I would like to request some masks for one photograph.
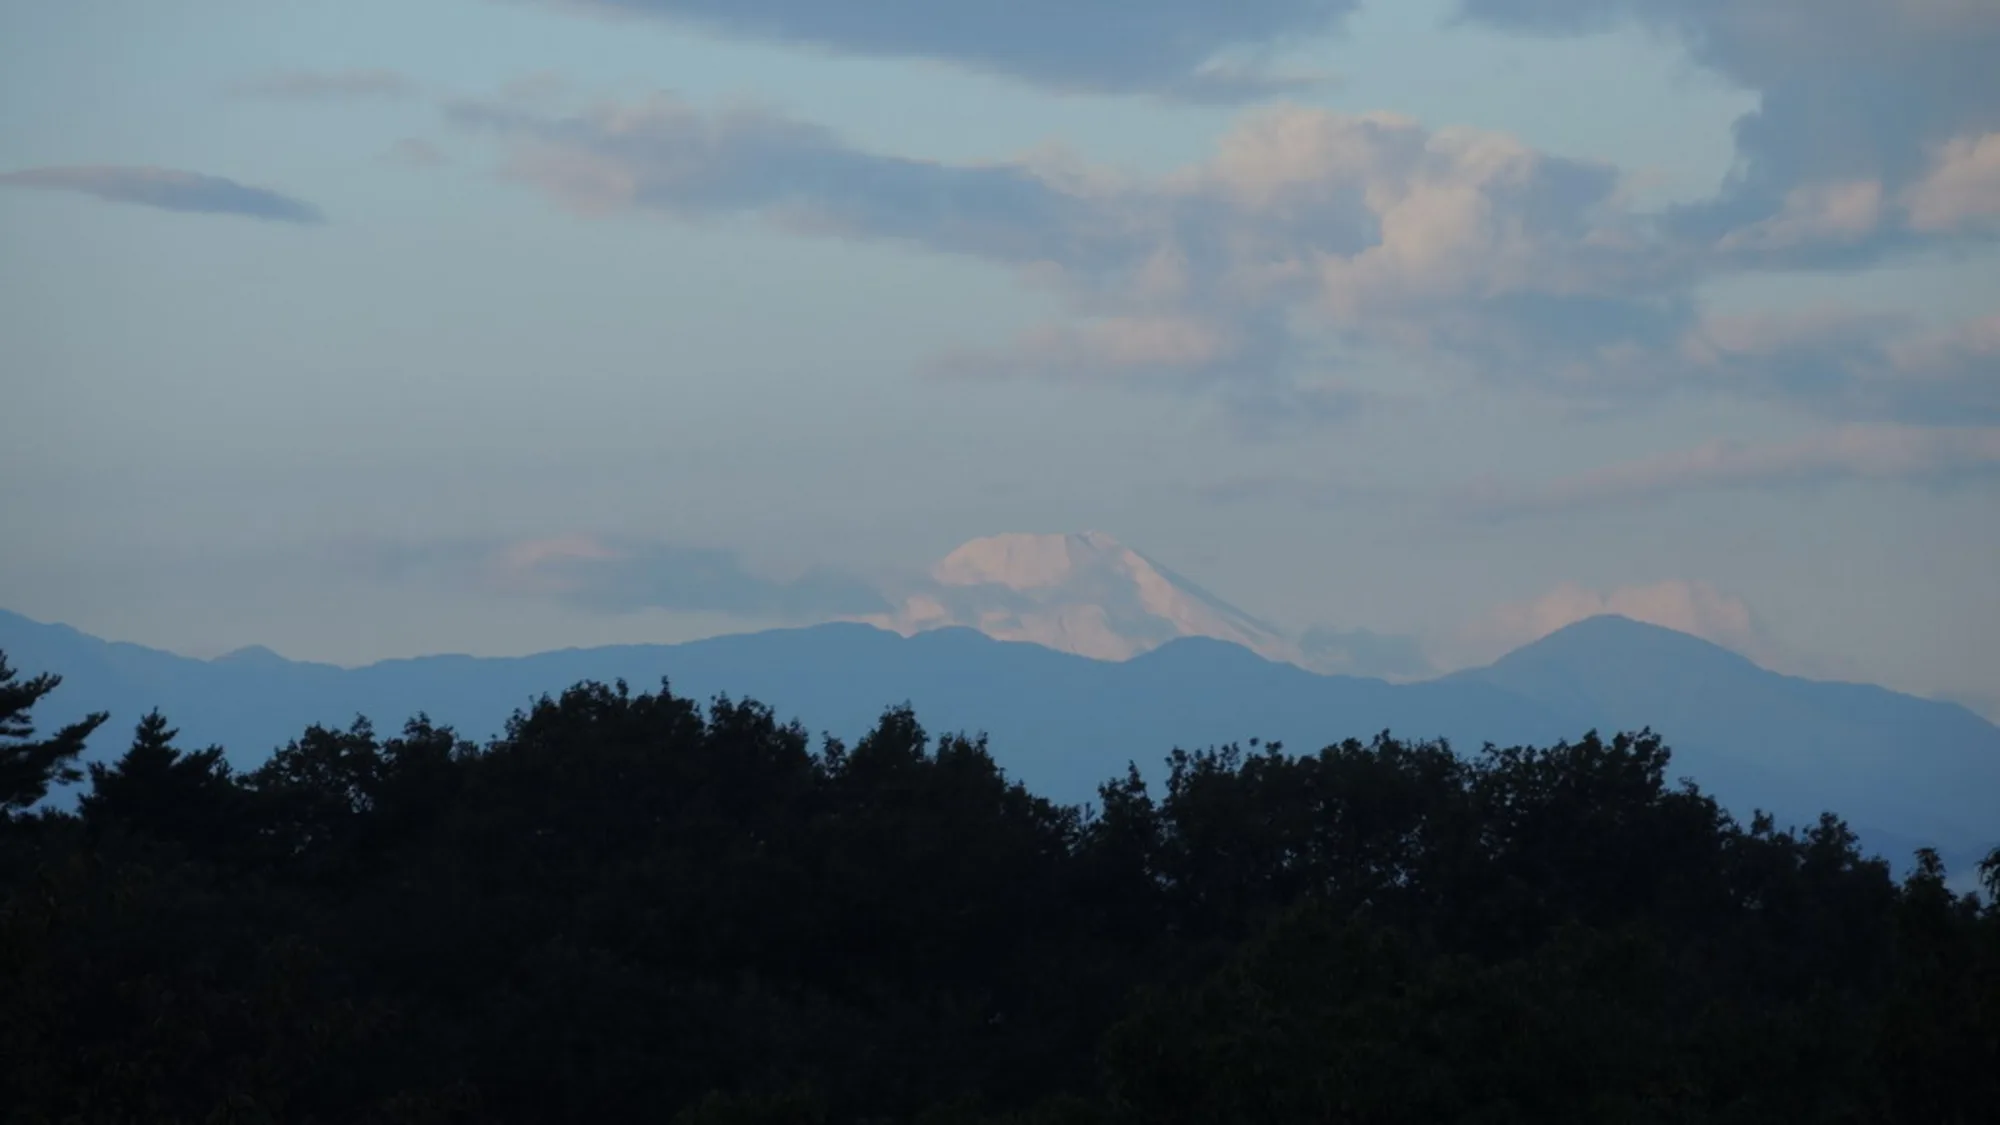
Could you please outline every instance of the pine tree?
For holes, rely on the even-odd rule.
[[[61,676],[46,673],[24,681],[18,679],[4,652],[0,652],[0,818],[28,809],[46,797],[52,785],[75,783],[84,776],[75,763],[89,735],[109,717],[98,712],[63,728],[44,740],[34,740],[35,728],[29,716],[35,705],[61,685]]]
[[[91,823],[117,823],[155,836],[192,842],[192,838],[218,831],[235,793],[230,769],[219,746],[186,753],[174,745],[178,733],[156,708],[139,722],[129,749],[115,764],[92,763],[89,767],[91,788],[79,801],[81,814]]]

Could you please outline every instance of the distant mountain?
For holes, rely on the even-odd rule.
[[[1913,697],[1870,685],[1813,681],[1765,670],[1739,654],[1686,634],[1607,614],[1573,624],[1483,667],[1445,677],[1440,684],[1487,684],[1606,730],[1648,725],[1665,733],[1676,750],[1676,765],[1713,791],[1730,794],[1743,814],[1746,802],[1784,811],[1799,810],[1801,797],[1837,810],[1865,810],[1878,826],[1909,825],[1908,836],[1971,843],[1994,839],[2000,814],[2000,729],[1963,706]]]
[[[929,581],[906,593],[896,611],[865,620],[903,635],[950,627],[968,627],[1000,640],[1021,641],[1100,660],[1125,660],[1181,637],[1208,637],[1236,644],[1275,660],[1290,660],[1297,652],[1282,632],[1221,600],[1100,531],[1075,534],[1005,534],[976,539],[961,546],[932,568]]]
[[[1937,845],[1958,868],[2000,835],[2000,730],[1960,707],[1858,685],[1819,683],[1777,675],[1697,638],[1615,617],[1575,624],[1481,669],[1416,684],[1318,675],[1206,636],[1173,638],[1123,662],[1096,660],[950,626],[904,636],[854,623],[724,637],[678,645],[573,649],[517,658],[423,657],[351,669],[289,661],[265,651],[202,662],[0,612],[0,647],[24,672],[57,671],[66,681],[38,717],[45,726],[101,708],[114,722],[92,741],[93,756],[114,756],[142,712],[157,705],[182,729],[185,745],[221,744],[239,766],[253,765],[314,722],[343,725],[363,713],[390,730],[420,711],[481,740],[499,732],[511,711],[582,680],[626,680],[641,691],[669,678],[676,693],[704,701],[720,693],[757,699],[812,730],[852,739],[867,730],[885,707],[908,701],[931,731],[988,732],[1001,765],[1036,790],[1063,801],[1085,801],[1132,760],[1154,778],[1167,751],[1259,737],[1302,750],[1390,729],[1405,738],[1446,737],[1467,750],[1483,743],[1546,743],[1586,731],[1654,727],[1676,748],[1675,773],[1692,776],[1741,816],[1764,806],[1786,823],[1806,823],[1828,808],[1845,815],[1871,846],[1903,858],[1919,844]],[[1033,590],[1029,578],[1075,561],[999,553],[1007,569],[946,572],[1003,576]]]
[[[214,659],[215,663],[245,666],[272,666],[284,663],[284,658],[268,647],[260,645],[251,645],[228,652]]]
[[[1210,638],[1182,638],[1120,663],[1094,660],[1027,643],[1001,642],[966,628],[932,629],[907,638],[854,622],[731,636],[675,645],[572,649],[516,658],[437,656],[387,661],[355,669],[288,661],[274,655],[205,661],[106,640],[0,611],[0,647],[23,670],[52,670],[66,677],[41,718],[46,725],[93,710],[110,710],[115,721],[93,741],[92,753],[115,754],[138,716],[157,705],[182,729],[184,744],[220,743],[238,765],[253,765],[313,722],[344,725],[360,713],[389,728],[422,711],[476,739],[497,735],[511,711],[581,680],[627,680],[638,691],[669,678],[676,693],[705,700],[719,693],[758,699],[811,728],[851,739],[867,730],[887,706],[910,701],[931,730],[987,731],[1009,771],[1048,794],[1081,801],[1133,759],[1150,769],[1174,746],[1193,747],[1258,737],[1304,746],[1392,729],[1407,736],[1547,740],[1575,733],[1568,718],[1484,684],[1445,688],[1316,675]]]
[[[1000,640],[1021,641],[1100,660],[1126,660],[1180,638],[1205,637],[1241,646],[1267,658],[1323,673],[1409,679],[1435,673],[1414,638],[1320,628],[1293,635],[1234,606],[1103,532],[1068,534],[1003,534],[971,540],[933,567],[927,579],[892,596],[896,609],[857,619],[906,636],[941,628],[966,627]]]
[[[2000,723],[2000,692],[1988,693],[1964,691],[1944,694],[1934,697],[1942,701],[1959,704],[1991,722]]]

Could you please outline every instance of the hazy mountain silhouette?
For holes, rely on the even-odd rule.
[[[1490,685],[1608,730],[1645,724],[1666,733],[1676,750],[1676,767],[1712,790],[1730,795],[1740,812],[1745,802],[1789,810],[1805,795],[1836,810],[1865,810],[1878,827],[1911,825],[1910,835],[1971,842],[1992,838],[2000,811],[2000,729],[1961,705],[1913,697],[1871,685],[1814,681],[1767,671],[1735,652],[1692,636],[1608,614],[1576,623],[1513,652],[1487,667],[1454,673],[1440,683]]]
[[[114,719],[92,742],[93,756],[113,754],[145,711],[157,705],[181,728],[183,745],[221,744],[238,765],[254,765],[313,722],[344,726],[359,713],[390,729],[421,711],[475,739],[497,734],[511,711],[581,680],[625,680],[642,690],[667,677],[678,695],[752,697],[813,730],[852,739],[868,729],[886,706],[908,701],[932,731],[987,731],[1000,764],[1037,791],[1066,802],[1091,799],[1096,785],[1135,761],[1150,775],[1170,749],[1260,738],[1303,750],[1388,729],[1404,737],[1444,737],[1468,751],[1487,741],[1546,743],[1585,731],[1653,727],[1676,749],[1675,773],[1693,777],[1742,817],[1763,806],[1787,822],[1806,822],[1828,808],[1847,816],[1870,844],[1900,857],[1926,842],[1960,858],[2000,837],[2000,730],[1963,708],[1861,685],[1820,683],[1779,675],[1697,638],[1620,618],[1595,618],[1566,628],[1483,668],[1412,684],[1315,674],[1210,637],[1181,637],[1124,662],[1093,660],[1031,644],[1002,642],[967,628],[942,628],[908,637],[854,623],[730,636],[682,644],[562,650],[515,658],[421,657],[350,669],[293,661],[256,649],[205,662],[0,612],[0,646],[22,670],[60,672],[66,681],[37,717],[48,724],[106,709]]]

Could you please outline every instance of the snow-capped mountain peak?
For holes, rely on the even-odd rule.
[[[1100,659],[1125,660],[1179,637],[1204,636],[1239,644],[1277,660],[1296,659],[1295,647],[1279,631],[1224,602],[1100,531],[1066,534],[1004,534],[976,539],[958,547],[932,569],[930,582],[907,594],[896,612],[873,621],[906,634],[950,626],[968,626],[999,639],[1024,641]]]
[[[1091,531],[1067,534],[1008,533],[971,540],[950,553],[931,570],[932,578],[941,585],[954,587],[996,585],[1019,591],[1060,586],[1081,572],[1130,566],[1128,560],[1144,561],[1106,533]]]

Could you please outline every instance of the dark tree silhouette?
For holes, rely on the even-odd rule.
[[[84,822],[102,828],[113,825],[161,839],[183,842],[213,857],[239,841],[231,839],[228,830],[241,820],[234,803],[242,798],[220,746],[186,753],[173,745],[177,732],[156,709],[139,722],[129,749],[113,764],[94,762],[87,767],[91,786],[78,803]]]
[[[89,735],[109,717],[98,712],[63,728],[44,740],[34,740],[35,727],[30,720],[30,711],[61,684],[61,676],[46,672],[24,682],[0,651],[0,818],[31,808],[47,796],[50,786],[80,781],[83,773],[74,765]]]
[[[314,726],[246,776],[230,773],[216,750],[183,751],[164,716],[146,715],[122,758],[92,765],[78,813],[11,818],[0,838],[0,1100],[7,1122],[776,1122],[1067,1125],[1155,1122],[1842,1122],[1931,1125],[1990,1121],[2000,1100],[2000,909],[1950,889],[1942,860],[1921,852],[1899,883],[1834,815],[1799,829],[1735,820],[1691,784],[1669,785],[1670,751],[1652,732],[1465,754],[1384,734],[1300,755],[1258,744],[1172,752],[1156,787],[1133,765],[1089,811],[1054,805],[1008,780],[983,738],[928,733],[909,707],[892,708],[853,746],[811,737],[757,704],[587,683],[538,701],[483,747],[417,716],[394,737]],[[43,787],[62,776],[93,720],[29,756]],[[42,676],[9,695],[8,737],[27,746],[26,710],[55,684]],[[2000,851],[1980,871],[2000,890]]]

